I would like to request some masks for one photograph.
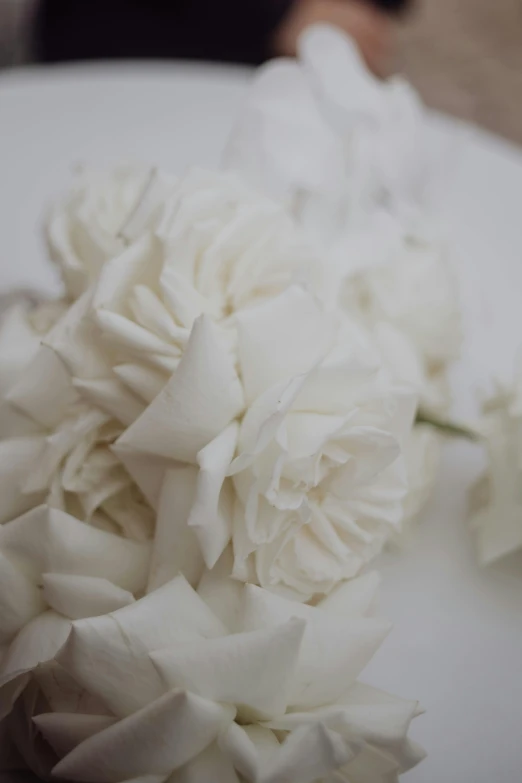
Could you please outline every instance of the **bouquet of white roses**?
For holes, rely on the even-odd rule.
[[[432,435],[413,427],[419,398],[435,409],[445,406],[444,374],[454,350],[454,298],[442,260],[426,237],[415,234],[410,202],[397,183],[407,163],[385,157],[385,118],[411,105],[403,87],[369,85],[343,36],[318,28],[303,43],[322,91],[318,106],[297,64],[272,65],[299,83],[306,157],[282,162],[276,137],[264,136],[272,172],[280,178],[281,192],[266,194],[245,181],[253,174],[236,158],[240,173],[193,170],[179,180],[157,171],[128,167],[81,174],[70,197],[52,212],[47,229],[51,255],[63,270],[64,300],[14,308],[4,316],[0,337],[0,743],[11,769],[22,763],[42,778],[89,783],[315,783],[391,781],[423,757],[407,733],[419,706],[364,685],[358,678],[389,630],[374,614],[378,578],[364,568],[419,509],[426,496],[425,464],[434,464]],[[333,100],[341,95],[328,62],[315,48],[322,35],[347,59],[341,65],[376,124],[370,136],[378,153],[371,166],[361,150],[369,123]],[[272,102],[269,70],[251,91],[254,106],[260,89],[269,131]],[[239,150],[257,142],[240,124],[234,138]],[[334,179],[314,180],[331,154]],[[437,336],[439,307],[451,312]],[[386,210],[381,197],[384,184],[391,200]],[[378,248],[372,241],[386,223]],[[419,290],[431,298],[418,306]]]

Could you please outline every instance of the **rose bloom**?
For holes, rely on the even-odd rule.
[[[196,578],[204,564],[211,569],[231,539],[234,547],[234,576],[306,601],[317,593],[328,593],[338,581],[354,576],[365,563],[379,552],[391,532],[400,528],[406,483],[400,448],[410,429],[416,399],[408,392],[391,386],[364,332],[338,314],[326,314],[314,297],[300,286],[293,286],[277,297],[237,313],[237,365],[218,329],[204,316],[196,322],[180,365],[160,393],[116,443],[115,450],[151,502],[159,509],[151,579],[156,586],[182,569]]]
[[[104,594],[120,595],[120,604],[100,615],[92,595],[94,581],[56,577],[46,579],[46,594],[56,608],[44,615],[49,620],[33,640],[32,659],[19,658],[24,671],[14,680],[20,693],[22,682],[29,682],[4,724],[16,748],[36,774],[85,783],[118,783],[133,779],[193,783],[256,781],[296,783],[342,781],[384,783],[418,763],[424,754],[408,737],[409,723],[419,712],[417,703],[391,696],[357,681],[360,674],[389,631],[388,624],[370,615],[378,580],[371,574],[342,586],[314,608],[296,604],[252,585],[243,587],[218,571],[206,574],[197,593],[179,576],[138,601],[123,602],[120,590],[108,583]],[[55,644],[58,618],[69,631],[64,636]],[[8,685],[2,688],[5,705]]]
[[[0,486],[2,490],[2,502],[0,506],[0,522],[5,522],[42,503],[72,513],[75,517],[109,531],[140,539],[149,538],[153,528],[153,513],[132,480],[110,448],[125,428],[123,422],[83,401],[58,357],[46,344],[40,344],[62,328],[62,321],[68,317],[63,303],[42,303],[31,309],[23,304],[16,305],[3,316],[0,328],[0,375],[3,394],[1,422],[5,421],[0,438]],[[16,363],[10,358],[15,353]]]
[[[82,397],[112,416],[128,416],[127,427],[112,448],[158,514],[151,584],[160,584],[181,570],[195,578],[204,564],[212,568],[231,538],[235,548],[234,576],[285,591],[305,600],[352,576],[379,551],[392,530],[400,528],[406,483],[400,448],[410,429],[414,406],[413,397],[391,383],[365,330],[329,306],[320,266],[285,212],[275,203],[256,194],[233,175],[193,171],[173,189],[152,225],[148,213],[159,208],[150,194],[143,197],[148,208],[139,208],[127,229],[135,238],[124,252],[105,264],[95,285],[80,298],[47,342],[66,364]],[[181,556],[186,547],[195,557]],[[180,547],[180,530],[186,542]]]

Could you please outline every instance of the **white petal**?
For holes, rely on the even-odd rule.
[[[116,715],[125,716],[143,707],[164,692],[163,684],[149,656],[150,652],[196,639],[212,638],[226,633],[224,627],[181,576],[130,606],[104,616],[75,622],[69,639],[59,658],[59,662],[83,688],[96,696]],[[129,678],[133,679],[133,688],[128,688]]]
[[[219,745],[223,751],[233,762],[236,769],[248,780],[258,780],[260,770],[272,763],[280,747],[279,742],[272,731],[259,725],[255,724],[243,727],[234,722],[219,739]]]
[[[44,611],[45,605],[39,589],[29,578],[0,551],[0,645],[6,644],[26,624],[34,617]]]
[[[136,592],[144,588],[146,581],[149,564],[150,548],[148,543],[131,541],[89,526],[61,511],[41,506],[0,528],[0,546],[7,556],[17,560],[37,581],[44,572],[91,576],[108,579],[125,590]]]
[[[18,375],[32,358],[38,349],[40,342],[40,337],[31,328],[29,316],[30,308],[26,302],[17,302],[2,313],[0,325],[0,393],[3,397],[7,390],[13,385]]]
[[[52,428],[60,422],[65,411],[77,400],[78,396],[74,389],[68,372],[61,361],[51,348],[42,345],[33,359],[23,372],[15,384],[8,393],[6,399],[41,425],[47,427]]]
[[[129,388],[135,394],[141,398],[144,402],[149,403],[158,395],[165,383],[165,376],[157,371],[139,364],[122,364],[114,367],[114,372]]]
[[[47,573],[42,575],[43,597],[50,607],[73,620],[105,614],[128,605],[134,602],[133,594],[102,578],[54,573]]]
[[[56,660],[51,660],[36,667],[32,673],[32,677],[40,689],[49,709],[54,712],[74,714],[109,715],[109,712],[102,703],[82,688]]]
[[[338,735],[319,723],[312,726],[298,729],[291,734],[283,744],[271,765],[263,771],[259,779],[263,783],[278,783],[283,780],[287,783],[313,783],[332,771],[337,769],[347,763],[353,756],[353,751]]]
[[[0,730],[2,726],[1,722],[10,713],[15,703],[30,681],[30,675],[23,670],[16,670],[10,672],[4,676],[0,674]],[[1,661],[3,667],[3,657]]]
[[[161,491],[167,469],[174,464],[171,460],[149,454],[140,454],[117,443],[111,447],[112,452],[117,456],[148,502],[154,510],[158,510]]]
[[[223,346],[215,327],[203,316],[195,323],[187,349],[179,366],[168,383],[139,419],[130,427],[118,441],[118,445],[168,458],[195,464],[198,452],[218,435],[240,412],[243,406],[241,386],[230,357]]]
[[[229,631],[237,630],[243,597],[243,586],[241,582],[231,578],[233,566],[233,555],[232,548],[228,547],[212,570],[205,570],[198,586],[197,591],[200,596]]]
[[[377,572],[370,572],[352,580],[343,583],[336,588],[322,601],[318,605],[321,611],[346,617],[364,617],[370,612],[375,602],[381,578]]]
[[[153,283],[161,268],[162,260],[157,243],[151,235],[146,234],[132,244],[123,252],[106,263],[101,271],[97,284],[92,305],[95,311],[103,310],[123,315],[129,294],[135,285]]]
[[[229,760],[220,750],[216,744],[209,747],[200,754],[192,761],[176,772],[169,778],[168,783],[208,783],[211,781],[216,781],[216,783],[240,783],[232,764]]]
[[[143,403],[127,390],[122,383],[113,379],[91,380],[74,379],[74,386],[85,400],[98,407],[126,426],[131,424],[142,414],[144,407]]]
[[[0,524],[13,519],[43,501],[44,497],[43,493],[24,493],[22,487],[28,476],[30,466],[42,449],[44,442],[44,437],[36,436],[29,436],[0,441]]]
[[[250,722],[254,720],[282,714],[286,711],[288,691],[291,681],[291,676],[297,660],[305,626],[303,621],[294,618],[285,625],[263,631],[235,634],[170,650],[161,650],[151,655],[168,687],[181,687],[216,701],[237,704],[242,720]]]
[[[34,722],[52,748],[60,758],[71,752],[75,747],[88,738],[102,731],[115,723],[117,719],[109,716],[105,716],[63,713],[44,713],[33,718]]]
[[[270,387],[307,372],[327,353],[333,337],[332,322],[321,310],[314,297],[299,286],[292,286],[279,296],[253,307],[244,310],[237,314],[240,368],[247,400],[249,404]]]
[[[150,592],[165,584],[182,572],[191,585],[196,585],[201,576],[204,565],[200,547],[196,534],[187,524],[195,496],[198,472],[196,467],[189,465],[181,465],[171,469],[166,473],[161,492],[147,591]]]
[[[389,624],[380,620],[353,617],[340,624],[338,615],[322,612],[319,608],[307,607],[274,595],[263,589],[248,584],[246,590],[242,626],[249,630],[271,627],[291,617],[300,616],[308,621],[301,648],[299,660],[294,675],[294,683],[290,703],[293,707],[310,708],[336,701],[352,685],[378,648],[390,630]]]
[[[171,691],[143,709],[85,741],[60,762],[53,770],[54,776],[84,783],[119,783],[123,780],[151,773],[166,774],[182,766],[204,750],[209,745],[234,717],[234,711],[182,691]]]
[[[220,496],[222,496],[223,484],[235,452],[239,426],[235,421],[198,453],[197,460],[200,470],[198,475],[196,496],[187,522],[197,535],[207,568],[212,569],[217,562],[230,540],[232,527],[232,511],[231,504],[220,503]]]
[[[14,639],[2,661],[0,676],[7,681],[22,672],[29,671],[41,663],[52,659],[65,642],[70,632],[71,622],[62,616],[52,611],[48,611],[38,616],[28,623]]]

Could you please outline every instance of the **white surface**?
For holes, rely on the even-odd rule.
[[[408,552],[385,557],[382,607],[397,627],[368,669],[366,680],[406,696],[420,699],[428,714],[417,720],[413,734],[428,749],[429,759],[403,779],[412,783],[517,783],[522,779],[522,564],[516,560],[485,572],[475,566],[471,540],[465,528],[466,489],[480,465],[480,456],[467,443],[448,446],[436,496]],[[17,285],[57,290],[57,281],[45,258],[38,228],[50,196],[65,188],[71,168],[77,162],[105,163],[120,160],[143,160],[180,172],[189,165],[216,163],[244,93],[249,71],[229,68],[210,69],[175,65],[119,65],[22,72],[0,77],[0,292]],[[456,408],[461,415],[473,416],[477,389],[486,387],[490,371],[508,376],[517,345],[522,341],[522,216],[522,152],[485,134],[449,121],[434,118],[430,132],[433,152],[443,164],[429,194],[433,209],[446,224],[453,241],[453,260],[461,284],[466,327],[465,359],[455,369]]]

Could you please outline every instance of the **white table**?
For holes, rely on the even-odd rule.
[[[468,444],[453,444],[446,448],[438,491],[409,551],[383,558],[383,610],[395,623],[395,629],[364,675],[368,681],[405,696],[420,699],[428,713],[417,721],[412,733],[429,751],[428,760],[404,778],[412,783],[514,783],[522,780],[522,564],[517,559],[491,570],[481,572],[475,564],[471,540],[465,528],[466,489],[480,467],[480,458]],[[142,64],[29,70],[0,76],[0,290],[28,285],[56,292],[59,282],[46,261],[38,228],[51,195],[66,187],[72,165],[77,162],[103,163],[139,159],[179,172],[191,164],[216,164],[250,77],[248,69]],[[445,162],[430,189],[430,203],[453,239],[453,262],[461,283],[465,323],[465,357],[454,370],[454,386],[458,414],[473,416],[477,387],[485,387],[491,371],[508,376],[517,345],[522,342],[522,150],[458,123],[434,116],[429,132],[434,153]]]

